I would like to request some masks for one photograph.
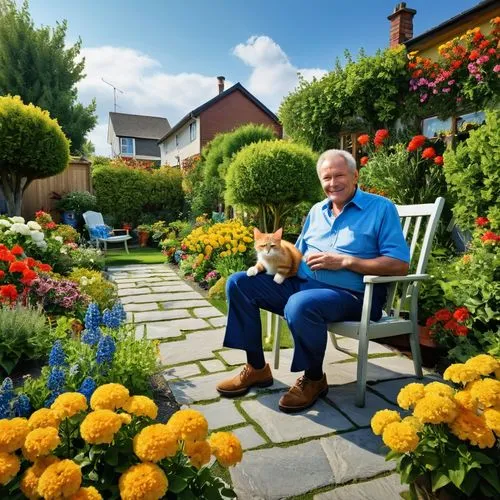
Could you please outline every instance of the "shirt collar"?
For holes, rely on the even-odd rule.
[[[355,193],[354,197],[348,202],[346,206],[353,204],[357,206],[361,210],[365,208],[366,204],[366,195],[358,186]],[[331,201],[327,198],[320,207],[324,210],[331,210]]]

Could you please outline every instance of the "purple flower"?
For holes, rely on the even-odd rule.
[[[114,339],[110,336],[103,336],[99,341],[97,350],[96,359],[97,363],[100,364],[111,362],[113,358],[114,354],[116,350],[116,345]]]
[[[88,402],[90,402],[90,399],[92,395],[96,388],[96,384],[94,380],[90,377],[86,377],[78,390],[78,392],[82,394],[86,397]]]
[[[477,73],[478,69],[476,65],[472,63],[469,63],[467,67],[470,73],[473,74]]]

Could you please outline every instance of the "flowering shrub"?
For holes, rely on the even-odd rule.
[[[85,268],[93,270],[100,271],[104,269],[105,261],[104,255],[102,251],[93,247],[88,247],[80,246],[77,248],[72,248],[69,253],[71,260],[73,266],[79,268]]]
[[[455,347],[454,337],[464,337],[469,333],[469,329],[466,324],[470,317],[470,313],[466,307],[460,307],[453,312],[448,309],[441,309],[427,319],[426,326],[429,327],[433,339],[440,345],[450,348]]]
[[[473,105],[474,109],[483,109],[484,105],[490,101],[497,99],[500,91],[500,66],[497,52],[500,41],[500,17],[491,20],[492,32],[488,35],[484,35],[479,28],[470,29],[463,35],[452,39],[439,47],[440,57],[438,61],[420,57],[414,52],[409,54],[410,60],[408,67],[411,73],[410,91],[415,93],[420,103],[428,103],[438,115],[446,118],[452,115],[461,107]]]
[[[24,393],[16,394],[14,390],[12,379],[6,377],[0,386],[0,419],[19,417],[27,417],[32,411],[29,399]]]
[[[24,218],[19,216],[10,217],[0,216],[0,242],[12,248],[16,243],[28,251],[47,250],[47,243],[45,240],[45,235],[41,225],[35,221],[26,222]]]
[[[89,296],[92,301],[97,303],[101,310],[111,308],[117,300],[117,293],[116,286],[112,283],[104,278],[100,272],[84,268],[74,268],[72,272],[69,274],[68,278],[78,284],[81,292]]]
[[[452,365],[444,372],[444,379],[458,384],[456,389],[442,382],[432,382],[428,384],[412,383],[402,388],[397,397],[398,405],[405,410],[412,410],[413,414],[402,419],[397,411],[385,410],[377,411],[370,422],[374,433],[382,436],[383,442],[391,450],[386,457],[397,461],[397,468],[402,482],[410,485],[410,491],[414,496],[420,488],[434,492],[448,494],[450,498],[473,498],[496,497],[500,496],[500,456],[497,449],[500,443],[500,362],[492,356],[481,354],[463,364]],[[495,372],[497,379],[493,378]]]
[[[241,444],[235,436],[226,432],[217,432],[208,437],[208,425],[204,416],[196,410],[180,410],[165,424],[155,422],[158,409],[153,401],[143,396],[130,396],[127,388],[119,384],[107,384],[97,388],[90,399],[90,409],[86,398],[80,393],[64,393],[56,398],[49,409],[37,410],[29,419],[19,418],[0,420],[0,497],[5,498],[22,494],[29,498],[88,498],[95,499],[119,497],[126,500],[145,498],[152,500],[164,498],[167,492],[189,498],[235,498],[235,493],[219,479],[212,476],[206,465],[213,454],[222,466],[229,467],[242,460]]]

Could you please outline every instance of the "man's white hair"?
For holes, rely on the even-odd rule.
[[[317,171],[318,177],[320,177],[320,169],[324,161],[330,158],[333,158],[337,156],[341,156],[345,160],[346,164],[351,171],[354,172],[357,170],[356,162],[353,156],[348,152],[344,150],[334,149],[330,149],[322,153],[318,159],[316,167]]]

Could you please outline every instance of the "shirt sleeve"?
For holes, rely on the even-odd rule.
[[[305,254],[307,247],[306,243],[304,239],[307,231],[310,225],[311,219],[311,213],[309,212],[303,225],[302,230],[295,244],[295,247],[303,254]]]
[[[386,207],[379,231],[378,240],[379,251],[381,256],[385,256],[397,259],[409,263],[410,259],[409,248],[406,242],[403,234],[399,216],[396,208],[393,203],[388,203]]]

